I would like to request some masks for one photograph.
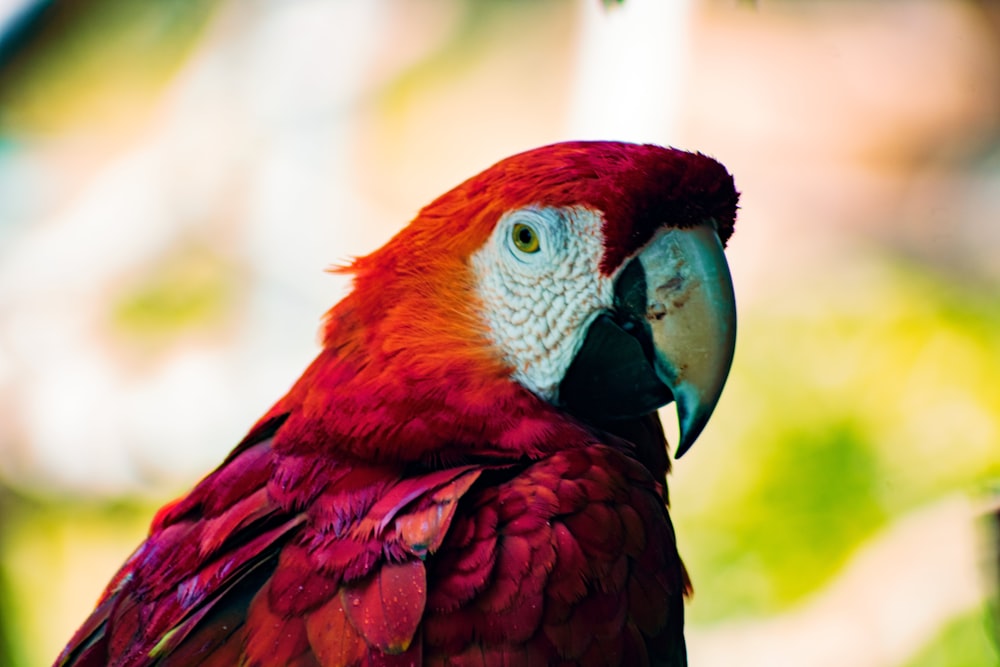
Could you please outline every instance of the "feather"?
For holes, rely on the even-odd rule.
[[[347,617],[368,645],[376,648],[383,653],[394,655],[404,653],[410,646],[422,617],[426,601],[426,575],[423,563],[417,559],[405,563],[385,565],[376,573],[361,581],[344,587],[341,597]]]
[[[258,666],[290,664],[303,655],[311,652],[311,646],[304,617],[299,615],[284,615],[275,613],[270,607],[269,592],[273,580],[268,580],[254,596],[246,615],[246,625],[254,629],[246,635],[243,650],[248,666]]]
[[[307,634],[312,651],[321,665],[326,666],[341,665],[347,667],[361,663],[368,651],[367,644],[347,617],[341,596],[335,594],[328,602],[318,609],[308,614],[306,621]]]

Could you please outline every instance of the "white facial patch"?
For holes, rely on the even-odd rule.
[[[602,219],[599,213],[583,207],[559,208],[527,208],[509,211],[501,218],[489,240],[471,259],[484,316],[492,341],[514,369],[514,379],[543,399],[553,401],[566,371],[583,342],[589,325],[600,312],[613,306],[613,284],[611,279],[602,275],[599,266],[603,254]]]

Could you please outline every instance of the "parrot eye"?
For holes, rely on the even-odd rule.
[[[498,225],[496,232],[496,240],[504,250],[504,260],[513,260],[518,271],[527,270],[533,272],[545,271],[547,267],[551,267],[565,246],[564,222],[561,209],[526,207],[510,211]]]
[[[512,228],[512,240],[515,246],[524,253],[534,253],[538,252],[540,248],[540,244],[538,236],[535,230],[529,225],[522,223],[515,223]]]

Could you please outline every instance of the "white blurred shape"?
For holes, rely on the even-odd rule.
[[[49,472],[59,484],[78,488],[101,484],[102,480],[130,478],[132,473],[127,456],[122,456],[119,434],[114,419],[107,419],[107,398],[116,393],[116,380],[107,364],[95,356],[60,355],[58,361],[59,373],[45,373],[26,388],[25,407],[32,435],[31,463]]]
[[[580,26],[578,60],[570,117],[568,123],[570,135],[579,139],[608,139],[667,144],[674,142],[681,86],[687,59],[692,7],[691,0],[629,0],[621,5],[606,6],[597,0],[579,0]]]
[[[256,113],[272,122],[325,124],[329,122],[329,114],[345,107],[366,85],[366,65],[377,50],[380,24],[385,20],[385,2],[351,2],[347,0],[300,0],[292,3],[270,3],[263,19],[254,23],[247,35],[245,61],[245,76],[241,82],[243,97]]]
[[[246,393],[234,386],[230,374],[231,360],[208,348],[182,351],[153,372],[118,387],[116,411],[129,441],[135,444],[132,454],[137,469],[155,476],[167,471],[180,477],[199,477],[219,462],[218,449],[220,443],[234,444],[233,423],[242,413],[239,403]],[[156,424],[155,437],[151,437],[150,424]]]
[[[0,271],[0,287],[7,286],[0,294],[0,305],[5,307],[19,299],[57,298],[90,292],[106,279],[107,274],[141,264],[166,243],[171,232],[167,215],[169,208],[157,183],[159,157],[155,145],[141,146],[98,175],[71,208],[53,220],[37,225],[17,240],[16,248],[9,248]],[[101,259],[99,267],[93,266],[97,257]]]
[[[39,4],[39,0],[0,0],[0,36],[9,27],[8,23],[30,9],[34,5]]]

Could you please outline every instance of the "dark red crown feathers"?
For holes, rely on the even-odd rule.
[[[723,165],[706,155],[658,146],[602,141],[578,141],[553,144],[513,155],[499,162],[447,192],[422,209],[416,219],[385,247],[354,263],[350,270],[358,274],[419,264],[424,250],[432,247],[438,256],[444,244],[452,246],[455,256],[468,256],[484,243],[500,217],[509,210],[532,205],[561,207],[584,206],[604,213],[605,252],[600,269],[608,276],[648,242],[654,233],[664,225],[685,228],[713,219],[724,246],[733,232],[739,197],[732,177]],[[405,248],[405,260],[398,255]]]

